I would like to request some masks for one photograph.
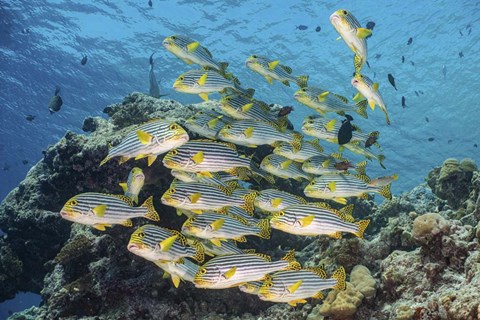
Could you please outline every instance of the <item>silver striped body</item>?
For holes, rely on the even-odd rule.
[[[204,183],[194,183],[174,182],[168,190],[164,194],[161,199],[163,204],[175,207],[176,208],[195,211],[212,210],[217,211],[227,206],[241,206],[245,205],[245,199],[228,195],[226,191],[221,186],[217,186]],[[199,199],[195,199],[197,195]]]
[[[354,143],[350,142],[343,145],[342,146],[354,153],[359,154],[364,156],[369,160],[373,159],[382,162],[383,160],[383,156],[374,154],[370,149],[364,147],[358,143]]]
[[[283,142],[278,145],[274,148],[273,153],[287,158],[297,162],[303,162],[309,158],[318,155],[322,155],[323,149],[316,141],[302,141],[300,150],[295,151],[292,145],[288,143]]]
[[[229,187],[226,182],[235,180],[238,178],[234,176],[225,176],[227,177],[222,176],[217,173],[211,173],[213,177],[208,177],[198,173],[192,172],[187,172],[179,170],[174,169],[170,171],[173,176],[182,182],[188,182],[186,183],[197,182],[203,183],[220,186],[225,188]],[[229,180],[223,181],[228,178]]]
[[[306,160],[302,165],[302,170],[308,173],[315,175],[334,174],[341,173],[345,173],[345,170],[340,170],[335,167],[337,161],[334,157],[327,155],[317,155]]]
[[[238,94],[233,94],[222,97],[220,101],[222,111],[224,112],[233,118],[239,120],[250,119],[257,120],[265,122],[274,122],[278,121],[278,116],[270,111],[270,107],[266,104],[257,100]],[[243,109],[249,109],[244,111]]]
[[[210,212],[206,212],[190,218],[182,225],[182,232],[187,235],[193,236],[204,239],[238,239],[248,235],[259,235],[261,231],[260,227],[246,224],[234,218],[224,214]],[[224,221],[220,228],[215,230],[211,224],[219,220],[223,220]]]
[[[89,192],[79,194],[68,200],[61,210],[60,214],[64,219],[82,224],[95,226],[96,225],[104,225],[123,224],[131,218],[147,216],[148,210],[144,207],[133,207],[133,203],[131,199],[125,196]],[[104,214],[100,216],[95,213],[94,209],[100,206],[106,206]]]
[[[274,69],[269,69],[269,63],[273,61],[263,56],[255,55],[249,57],[246,61],[246,66],[253,71],[265,77],[265,78],[269,78],[280,81],[280,82],[289,81],[297,83],[298,78],[288,73],[283,69],[281,65],[277,65]]]
[[[281,131],[272,124],[250,119],[242,120],[233,121],[232,123],[225,126],[218,132],[217,138],[229,142],[248,147],[256,147],[261,145],[272,144],[278,141],[291,142],[295,140],[293,134],[296,132],[289,130]]]
[[[287,192],[275,189],[266,189],[260,191],[258,196],[255,199],[254,203],[256,207],[262,210],[270,212],[275,212],[283,210],[288,207],[293,205],[300,204],[304,204],[308,202],[306,200],[299,196],[294,195]]]
[[[371,192],[379,192],[381,188],[370,186],[366,183],[353,175],[347,174],[336,174],[334,175],[324,175],[316,178],[305,188],[304,192],[306,196],[314,198],[329,199],[339,198],[356,197],[362,196],[363,194]],[[335,184],[335,190],[331,190],[329,186],[333,181]]]
[[[385,115],[387,124],[391,124],[389,119],[386,105],[379,91],[373,88],[373,84],[374,84],[372,80],[366,76],[360,74],[356,74],[351,81],[352,86],[356,88],[360,94],[367,99],[370,106],[373,110],[375,105],[378,105]]]
[[[268,280],[271,286],[267,287],[265,283],[264,283],[257,293],[260,299],[265,301],[282,302],[286,303],[288,302],[306,299],[314,296],[323,290],[330,289],[337,285],[337,280],[332,278],[324,279],[311,270],[305,269],[301,270],[291,270],[281,271],[271,274]],[[293,286],[300,281],[302,282],[293,293],[289,291],[289,287]]]
[[[304,204],[291,206],[282,211],[274,213],[272,218],[270,221],[271,227],[291,234],[307,236],[329,235],[333,235],[339,232],[357,233],[359,230],[359,226],[354,223],[345,221],[338,215],[336,210],[331,208],[326,208],[320,207],[314,204]],[[313,219],[308,225],[302,220],[313,215]]]
[[[127,249],[131,252],[145,259],[153,262],[158,261],[177,261],[182,258],[187,257],[194,257],[196,254],[196,250],[181,243],[181,240],[178,238],[174,241],[172,246],[166,251],[162,250],[160,243],[168,238],[176,235],[176,233],[164,228],[153,225],[144,225],[136,230],[131,236]]]
[[[326,113],[331,112],[339,113],[352,112],[356,112],[356,107],[349,103],[345,102],[344,98],[340,96],[323,89],[316,87],[304,87],[295,92],[294,97],[297,101],[316,111],[325,116]],[[322,93],[325,96],[319,97]]]
[[[206,254],[213,256],[221,256],[235,254],[244,254],[245,252],[241,249],[237,247],[235,241],[232,240],[222,241],[221,246],[219,247],[215,245],[210,241],[203,239],[198,240],[200,241],[204,248]]]
[[[120,156],[128,158],[133,158],[141,155],[154,156],[160,155],[185,143],[189,140],[189,136],[184,129],[174,122],[160,119],[156,120],[153,120],[143,124],[130,131],[124,139],[118,145],[111,147],[106,158],[111,158]],[[140,141],[137,132],[139,131],[146,132],[153,137],[151,143],[144,144]]]
[[[260,165],[260,168],[278,177],[286,179],[290,178],[298,180],[303,178],[308,180],[312,177],[307,173],[303,172],[301,168],[301,164],[293,161],[285,157],[275,154],[270,154],[263,159]],[[284,167],[285,163],[289,163],[288,166]]]
[[[156,262],[156,265],[161,268],[172,276],[172,278],[176,276],[185,281],[191,282],[193,283],[194,278],[199,269],[199,266],[193,262],[187,259],[183,259],[179,262],[169,261],[164,261],[160,262],[160,261]]]
[[[216,136],[219,130],[227,124],[231,123],[234,120],[232,119],[212,110],[206,111],[199,111],[193,116],[187,119],[184,124],[187,129],[203,137],[210,139],[216,139]]]
[[[241,208],[233,206],[230,206],[232,207],[228,207],[225,211],[225,214],[235,217],[239,217],[239,218],[244,220],[250,225],[257,225],[260,221],[259,219],[255,218],[248,213],[248,212]]]
[[[163,46],[170,52],[187,63],[190,64],[194,63],[204,67],[209,67],[215,69],[219,71],[223,71],[221,66],[219,62],[214,59],[209,51],[204,47],[200,45],[192,52],[188,50],[187,46],[192,43],[196,42],[196,41],[186,36],[176,34],[168,37],[163,40]]]
[[[253,282],[248,282],[243,284],[237,287],[242,291],[242,292],[250,294],[257,295],[259,290],[263,283],[263,281],[251,281]]]
[[[258,281],[264,278],[267,274],[289,268],[289,262],[282,260],[272,262],[268,261],[264,258],[254,254],[240,254],[238,255],[230,255],[213,258],[201,267],[194,280],[194,284],[198,288],[218,289],[234,287],[246,282]],[[235,274],[228,279],[224,277],[225,273],[236,266]]]
[[[250,168],[250,159],[240,155],[236,150],[236,146],[228,143],[209,140],[190,140],[190,141],[176,149],[166,154],[163,160],[163,164],[170,169],[177,169],[189,172],[209,172],[228,171],[238,167]],[[201,160],[195,160],[196,156],[201,156]]]
[[[247,92],[243,89],[242,89],[232,80],[227,79],[217,72],[218,71],[210,70],[198,69],[200,70],[191,70],[184,73],[179,76],[174,83],[173,88],[177,91],[185,93],[196,94],[219,92],[223,92],[227,89],[231,89],[243,93]],[[199,83],[202,76],[206,75],[205,83]]]

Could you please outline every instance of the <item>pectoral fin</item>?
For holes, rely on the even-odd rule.
[[[141,130],[137,130],[136,133],[139,140],[142,144],[149,144],[152,142],[153,138],[154,137],[150,134]]]
[[[292,294],[300,287],[303,282],[303,280],[300,280],[298,281],[292,285],[288,287],[289,292]]]
[[[335,181],[331,181],[330,183],[329,181],[327,188],[328,186],[328,188],[331,192],[335,192],[336,190],[336,183]]]
[[[218,247],[221,247],[222,245],[220,240],[218,239],[210,239],[210,240],[212,243],[213,244]]]
[[[363,39],[371,35],[372,33],[372,31],[368,29],[364,28],[357,28],[357,37]]]
[[[251,103],[247,103],[249,104],[246,104],[241,108],[244,113],[249,111],[253,106],[255,104]]]
[[[317,97],[320,102],[326,101],[325,100],[327,96],[328,96],[330,92],[326,91],[318,95],[318,97]]]
[[[201,193],[193,193],[189,198],[190,202],[193,204],[195,204],[200,199],[201,195]]]
[[[96,206],[93,210],[92,210],[98,218],[99,217],[103,217],[105,214],[107,207],[108,206],[104,204]]]
[[[119,183],[119,185],[123,190],[123,192],[126,192],[128,188],[127,183]]]
[[[187,45],[187,49],[190,53],[195,51],[199,46],[199,42],[193,42]]]
[[[225,221],[225,219],[219,219],[215,221],[210,224],[211,227],[213,231],[216,231],[220,229],[223,225]]]
[[[272,207],[276,208],[277,207],[282,203],[283,199],[281,198],[274,198],[271,200],[272,206]]]
[[[174,236],[169,237],[164,240],[160,242],[160,247],[162,252],[166,252],[171,248],[175,241],[178,237],[178,235],[174,235]]]
[[[151,166],[155,160],[156,160],[157,156],[148,156],[147,162],[148,166]]]
[[[253,134],[254,129],[252,128],[254,127],[249,127],[244,130],[244,134],[247,138],[251,138]]]
[[[209,100],[208,95],[208,93],[200,93],[199,95],[201,99],[205,100],[203,101],[207,101]]]
[[[278,65],[280,61],[278,60],[274,60],[276,61],[272,61],[268,63],[268,66],[270,70],[271,70],[275,69],[277,65]]]
[[[237,267],[233,267],[227,271],[223,274],[224,278],[228,279],[232,278],[235,274],[237,269]]]
[[[204,158],[204,152],[202,151],[200,151],[196,153],[192,158],[192,160],[196,163],[194,164],[199,164],[203,162]]]
[[[209,73],[206,73],[204,74],[199,78],[197,82],[200,86],[204,86],[206,82],[208,74]]]
[[[301,227],[306,227],[311,224],[314,219],[315,216],[313,215],[308,215],[308,216],[301,218],[299,221],[301,225]]]

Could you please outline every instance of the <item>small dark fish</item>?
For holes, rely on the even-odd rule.
[[[368,137],[365,143],[365,147],[368,148],[374,144],[375,144],[378,138],[378,136],[374,135],[372,135]]]
[[[2,168],[3,171],[8,171],[10,169],[10,165],[6,163],[4,163],[4,166]]]
[[[376,24],[374,23],[376,22],[371,21],[367,22],[366,27],[366,28],[373,31],[374,28]]]
[[[370,62],[366,61],[366,65],[369,67],[367,68],[371,68],[369,63]]]
[[[403,55],[402,57],[402,63],[406,62],[405,61],[405,57]]]
[[[428,122],[429,122],[429,118],[427,117],[425,117],[425,121]]]
[[[454,141],[450,139],[450,140],[447,141],[448,144],[450,144]]]
[[[308,29],[308,26],[304,25],[299,25],[295,27],[297,28],[295,29],[304,30]]]
[[[462,51],[460,52],[459,53],[459,57],[462,58],[464,57],[464,55]]]
[[[87,63],[88,59],[87,55],[84,55],[83,58],[82,58],[80,63],[82,64],[80,65],[85,65]]]
[[[348,143],[352,138],[352,133],[354,130],[353,126],[351,125],[351,121],[353,121],[353,119],[350,115],[346,114],[345,116],[346,120],[342,120],[342,124],[338,132],[337,136],[338,140],[338,144],[341,145]]]
[[[149,7],[152,7],[153,5],[152,0],[149,0],[148,3]]]
[[[372,77],[376,78],[376,72],[374,72],[374,76]]]
[[[412,61],[410,61],[410,64],[413,66],[415,66],[415,63]]]
[[[435,140],[433,137],[431,137],[427,139],[429,140],[427,141],[431,142]]]
[[[24,28],[24,30],[23,28],[21,32],[24,34],[29,34],[30,33],[30,29],[28,28]]]
[[[377,54],[373,57],[376,59],[380,59],[382,55],[381,54]]]
[[[56,86],[55,92],[53,97],[50,99],[49,106],[49,110],[51,114],[58,112],[63,104],[63,100],[62,99],[59,95],[60,91],[60,87]]]
[[[32,114],[28,115],[24,118],[29,121],[30,121],[30,122],[34,120],[36,116],[34,115],[30,115]]]
[[[414,38],[410,37],[407,42],[407,46],[408,45],[412,44],[413,40],[413,39]]]
[[[419,97],[419,93],[416,91],[414,91],[417,97],[418,95]]]
[[[392,74],[389,73],[388,76],[388,80],[390,83],[395,89],[395,90],[399,90],[396,88],[395,81],[395,80]]]
[[[317,26],[315,30],[316,32],[320,32],[321,31],[321,27],[319,26]]]
[[[459,30],[460,35],[463,36],[463,34],[461,30]]]
[[[24,159],[22,162],[23,165],[27,165],[29,162],[29,161]]]
[[[444,74],[444,79],[446,79],[447,69],[446,70],[446,65],[443,65],[442,70],[443,76]]]
[[[403,95],[401,100],[402,106],[403,108],[407,107],[406,102],[406,100],[404,96]]]
[[[333,166],[338,170],[343,170],[345,171],[349,169],[350,168],[354,168],[354,166],[348,161],[344,161],[342,162],[337,163]]]
[[[294,109],[292,106],[285,106],[281,108],[278,113],[278,117],[286,116],[287,115],[291,113]]]
[[[418,91],[418,92],[423,95],[425,93],[421,90]]]
[[[474,147],[477,148],[479,146],[476,144],[474,144]]]
[[[159,86],[154,73],[154,63],[153,56],[156,52],[152,53],[149,59],[150,66],[149,75],[149,95],[156,98],[160,98],[160,91]]]
[[[468,35],[470,35],[472,30],[471,27],[468,32]]]

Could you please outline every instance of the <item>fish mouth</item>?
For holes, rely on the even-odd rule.
[[[341,19],[339,15],[335,12],[329,17],[330,22],[334,25],[338,25],[339,24]]]
[[[356,87],[359,83],[359,81],[355,78],[354,77],[351,81],[352,86]]]
[[[138,245],[133,243],[129,243],[127,247],[127,250],[131,252],[137,251],[141,249],[142,248]]]
[[[162,44],[164,47],[168,47],[172,45],[169,39],[167,38],[168,39],[164,39],[162,43]]]

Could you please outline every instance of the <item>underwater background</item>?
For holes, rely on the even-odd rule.
[[[152,0],[152,7],[145,1],[114,1],[102,0],[66,1],[40,0],[32,1],[0,0],[0,135],[0,199],[4,199],[25,177],[29,169],[43,157],[42,151],[62,138],[67,130],[81,134],[84,118],[98,116],[107,118],[103,111],[106,106],[120,101],[131,92],[148,92],[149,56],[155,52],[155,70],[162,94],[184,105],[203,102],[198,96],[183,94],[172,89],[173,82],[182,73],[191,68],[165,50],[162,45],[163,38],[173,34],[183,34],[199,41],[213,53],[218,60],[229,62],[229,70],[236,74],[245,88],[255,88],[255,98],[271,103],[294,106],[289,118],[296,128],[300,128],[303,118],[316,112],[293,100],[294,89],[275,82],[271,85],[245,67],[244,60],[255,53],[279,59],[299,74],[309,75],[309,84],[316,85],[351,98],[356,92],[349,82],[352,76],[352,53],[343,41],[335,41],[338,35],[328,18],[336,9],[345,8],[354,13],[363,27],[369,21],[375,21],[373,36],[368,39],[368,60],[370,67],[365,66],[362,72],[379,84],[392,124],[387,126],[382,112],[369,110],[368,121],[354,115],[355,121],[366,131],[380,130],[386,171],[373,161],[368,167],[368,175],[374,177],[397,173],[400,178],[392,184],[392,194],[399,195],[424,182],[429,172],[449,158],[470,158],[480,163],[478,120],[480,116],[479,99],[480,1],[330,1],[166,1]],[[6,318],[10,312],[38,303],[39,298],[22,297],[0,304],[0,318]],[[47,108],[56,86],[60,87],[64,106],[52,115]],[[388,83],[387,74],[394,75],[398,91]],[[85,54],[89,61],[84,66],[80,62]],[[221,95],[215,94],[210,99],[218,99]],[[33,120],[25,119],[30,115],[34,116]]]

